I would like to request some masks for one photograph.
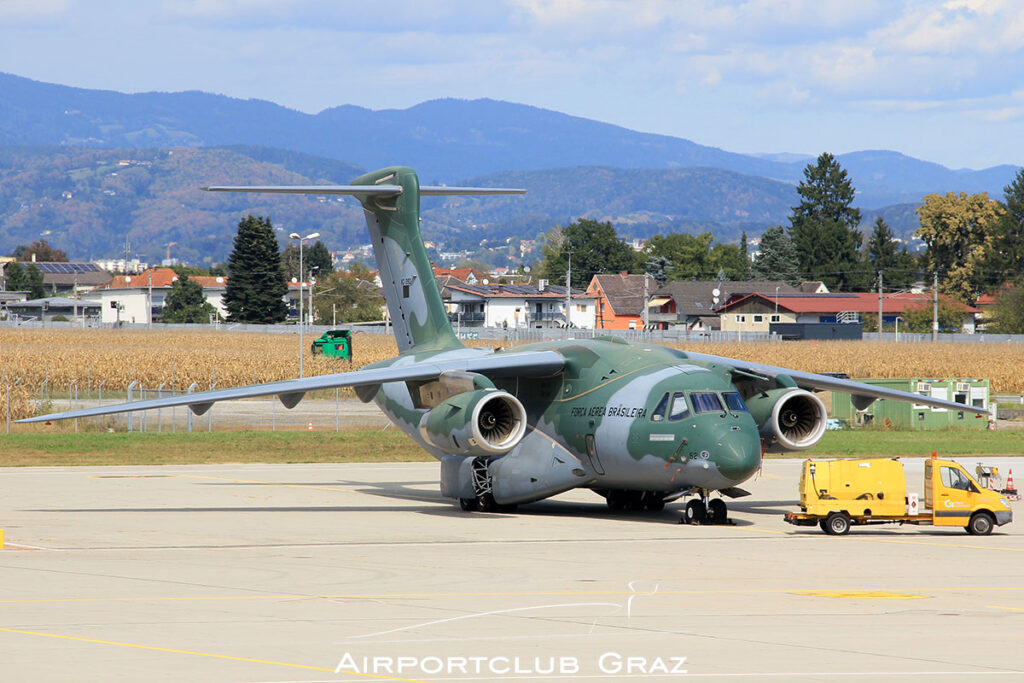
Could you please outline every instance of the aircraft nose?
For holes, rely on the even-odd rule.
[[[759,435],[754,431],[742,428],[737,430],[730,429],[721,433],[717,443],[714,459],[721,474],[725,477],[737,483],[744,481],[756,472],[761,462],[761,447]]]

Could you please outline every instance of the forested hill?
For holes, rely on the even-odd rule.
[[[528,171],[581,166],[606,166],[629,169],[715,168],[797,184],[808,159],[786,153],[759,156],[730,152],[682,138],[638,132],[609,124],[526,105],[485,99],[473,100],[438,99],[405,109],[373,110],[347,104],[309,115],[261,100],[244,100],[198,92],[128,94],[47,84],[0,72],[0,145],[51,145],[107,148],[214,147],[229,145],[259,145],[316,155],[372,168],[401,164],[415,167],[426,183],[451,183],[463,178],[507,171]],[[998,198],[1017,168],[1005,165],[978,171],[952,169],[885,150],[836,154],[856,186],[858,206],[867,209],[918,201],[929,192],[986,192]]]
[[[150,149],[144,150],[77,148],[0,148],[0,254],[44,236],[76,258],[95,258],[123,254],[126,239],[144,259],[160,260],[169,242],[177,242],[172,254],[191,263],[223,259],[230,250],[239,219],[248,212],[269,216],[282,232],[318,230],[332,249],[367,242],[363,213],[356,200],[337,197],[204,193],[198,189],[207,184],[345,184],[364,171],[360,167],[315,156],[259,147]],[[611,221],[623,236],[645,237],[655,232],[712,230],[720,241],[735,239],[744,228],[753,234],[784,220],[796,198],[793,185],[716,169],[632,170],[583,167],[497,174],[455,181],[464,184],[525,187],[527,196],[478,198],[466,197],[423,199],[423,232],[427,239],[441,239],[454,249],[480,244],[481,237],[533,239],[553,226],[584,216]]]

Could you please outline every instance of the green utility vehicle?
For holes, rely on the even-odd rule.
[[[350,362],[352,361],[351,338],[351,332],[348,330],[329,330],[319,337],[312,343],[311,350],[314,355],[322,354],[328,357],[346,359]]]

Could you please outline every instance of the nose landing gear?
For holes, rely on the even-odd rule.
[[[710,492],[705,490],[696,491],[697,497],[689,501],[685,507],[684,514],[679,523],[684,524],[730,524],[733,522],[728,517],[728,509],[724,500],[720,498],[709,499]]]

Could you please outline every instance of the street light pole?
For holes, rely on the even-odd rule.
[[[300,257],[299,282],[299,301],[298,310],[299,318],[298,322],[299,328],[299,377],[303,378],[303,362],[304,350],[303,327],[303,245],[305,240],[313,239],[319,237],[319,232],[311,233],[303,237],[297,233],[293,232],[289,235],[289,239],[298,240]]]

